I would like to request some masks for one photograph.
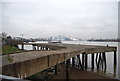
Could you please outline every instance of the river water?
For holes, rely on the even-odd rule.
[[[114,66],[114,62],[113,64],[114,60],[113,62],[114,58],[113,59],[114,55],[113,57],[114,53],[112,52],[106,52],[106,57],[107,65],[106,74],[110,76],[118,79],[119,78],[120,80],[120,77],[118,77],[118,70],[119,72],[118,67],[118,61],[117,63],[117,67],[115,71]],[[96,42],[82,41],[62,41],[62,43],[67,44],[76,44],[89,45],[95,45],[108,46],[106,45],[110,46],[114,46],[118,48],[118,42]],[[25,45],[25,49],[28,50],[32,50],[32,45]],[[91,64],[90,54],[88,57],[88,65],[89,69],[91,66],[90,62]],[[45,41],[37,41],[39,42],[34,42],[37,43],[48,43]],[[117,52],[117,57],[118,55],[118,50]],[[21,46],[18,47],[21,48]],[[96,69],[96,66],[95,67]]]
[[[107,69],[106,69],[106,74],[112,77],[117,78],[117,79],[120,78],[120,77],[118,77],[118,62],[117,62],[117,67],[116,70],[114,69],[114,63],[113,63],[114,62],[114,53],[113,52],[106,52]],[[107,46],[108,45],[108,46],[114,46],[118,48],[118,42],[89,42],[89,41],[63,41],[63,43],[67,43],[67,44],[82,44],[82,45],[100,45],[100,46]],[[88,59],[88,66],[90,68],[91,67],[91,59],[90,58],[91,58],[90,55],[88,56],[89,57]],[[117,51],[117,56],[118,56],[118,51]],[[95,68],[96,68],[96,65]],[[118,57],[117,58],[118,59]],[[118,61],[118,60],[117,60]]]

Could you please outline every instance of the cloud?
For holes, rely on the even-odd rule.
[[[49,0],[2,0],[0,1],[5,2],[41,2],[45,1],[49,2]],[[74,1],[81,2],[118,2],[120,0],[74,0]],[[50,0],[51,1],[56,3],[65,2],[67,3],[68,2],[74,3],[73,2],[73,0]]]
[[[117,3],[113,2],[84,2],[86,3],[82,2],[82,3],[78,1],[79,2],[72,1],[68,2],[64,1],[56,2],[58,1],[43,1],[38,3],[34,2],[4,2],[3,5],[3,31],[9,33],[14,36],[18,36],[19,34],[24,33],[26,34],[26,37],[49,37],[49,36],[62,34],[68,36],[78,37],[87,38],[91,37],[98,38],[100,37],[109,38],[117,37],[117,17],[118,19],[117,12]],[[113,33],[114,31],[114,35]]]

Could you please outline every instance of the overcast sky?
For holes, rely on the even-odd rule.
[[[39,2],[33,2],[35,1],[29,2],[6,2],[2,2],[2,31],[7,33],[12,36],[20,36],[20,34],[26,34],[23,36],[27,38],[36,37],[34,38],[43,37],[47,37],[59,35],[63,35],[74,38],[80,38],[84,39],[95,38],[117,38],[118,36],[118,3],[116,2],[82,2],[78,0],[67,0],[63,1],[53,0],[42,0]]]

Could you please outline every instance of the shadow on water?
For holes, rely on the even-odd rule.
[[[109,57],[107,57],[108,55],[111,56],[110,55],[111,54],[100,53],[96,53],[95,55],[94,53],[94,57],[92,54],[88,54],[88,58],[89,57],[87,60],[89,61],[85,64],[88,66],[82,66],[82,58],[83,58],[81,54],[80,54],[78,59],[78,56],[74,57],[75,63],[74,67],[80,69],[90,71],[99,73],[109,77],[118,79],[117,73],[118,75],[117,71],[118,73],[117,69],[118,71],[117,64],[117,59],[113,58],[112,56],[111,59],[112,57],[111,61],[109,58],[108,60]],[[72,57],[71,62],[71,66],[73,66],[72,63],[73,65],[73,60],[72,62],[73,58]],[[117,53],[113,52],[115,53],[111,55],[113,55]],[[112,59],[116,59],[115,60],[112,60]],[[91,59],[95,58],[94,59],[94,60]],[[111,74],[110,72],[111,70]]]

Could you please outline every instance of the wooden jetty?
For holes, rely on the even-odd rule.
[[[24,45],[33,45],[33,49],[34,51],[25,52],[10,54],[12,55],[6,55],[0,56],[1,58],[2,56],[2,65],[0,65],[0,68],[2,68],[2,74],[5,75],[12,76],[20,78],[25,78],[32,75],[36,73],[44,70],[53,66],[55,66],[57,69],[57,64],[61,63],[65,61],[66,61],[66,68],[68,68],[68,65],[71,58],[72,58],[72,65],[74,68],[75,64],[75,58],[74,58],[76,55],[79,60],[79,65],[83,71],[84,70],[87,69],[88,56],[86,55],[91,54],[92,61],[91,62],[91,68],[94,69],[95,63],[93,62],[96,62],[97,66],[97,68],[99,68],[101,64],[105,66],[104,68],[105,70],[107,66],[106,61],[106,56],[105,52],[113,52],[114,56],[114,65],[118,64],[117,63],[116,59],[117,61],[116,55],[117,47],[103,46],[88,45],[84,45],[66,44],[52,44],[48,43],[44,44],[24,43],[26,44],[22,44],[22,49],[24,49]],[[67,78],[69,73],[66,69],[66,76]],[[80,54],[82,54],[82,59],[80,59]],[[57,70],[55,72],[57,75]],[[8,60],[11,59],[12,61]]]

